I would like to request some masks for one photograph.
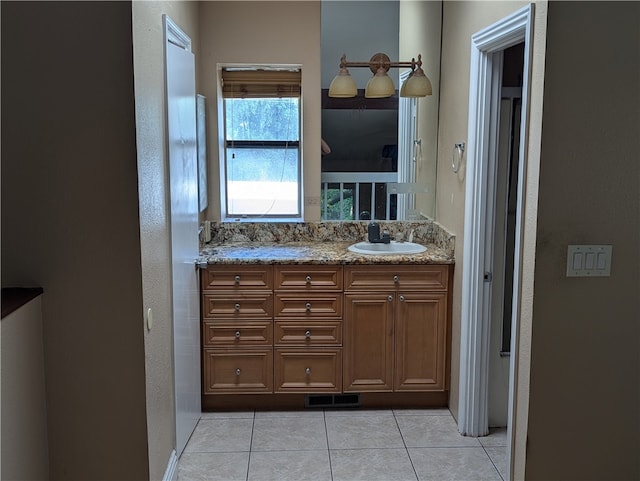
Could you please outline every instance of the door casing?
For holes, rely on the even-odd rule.
[[[473,35],[471,39],[468,146],[467,153],[467,174],[465,192],[464,250],[462,288],[458,429],[461,434],[472,436],[488,435],[488,395],[491,282],[485,282],[485,274],[491,272],[493,261],[493,223],[495,200],[496,160],[502,63],[502,54],[505,49],[524,42],[524,54],[521,129],[521,141],[518,158],[519,165],[514,262],[511,353],[510,360],[507,442],[507,480],[513,477],[514,422],[517,381],[515,375],[518,356],[519,311],[520,305],[524,199],[530,84],[534,5],[530,4]]]

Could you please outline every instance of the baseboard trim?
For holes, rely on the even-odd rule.
[[[178,459],[175,450],[172,450],[168,462],[168,464],[163,477],[163,481],[177,481],[178,477]]]

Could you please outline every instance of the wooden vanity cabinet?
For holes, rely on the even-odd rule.
[[[274,270],[274,312],[274,392],[279,393],[323,393],[342,392],[342,344],[343,276],[342,265],[275,265]]]
[[[252,266],[234,266],[218,265],[209,267],[201,272],[203,384],[203,394],[273,393],[273,267],[268,265]]]
[[[400,392],[443,391],[447,389],[446,382],[449,266],[442,265],[359,265],[345,266],[344,359],[344,392]]]
[[[366,403],[405,402],[423,404],[427,393],[431,404],[440,405],[446,401],[449,323],[449,289],[451,278],[449,265],[367,264],[350,265],[290,264],[226,265],[209,265],[201,273],[203,394],[207,405],[244,402],[246,406],[261,405],[280,405],[281,399],[294,404],[306,394],[363,393]],[[237,394],[272,394],[260,397],[264,402]]]

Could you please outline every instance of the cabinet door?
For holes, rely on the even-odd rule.
[[[440,391],[445,389],[446,332],[447,306],[446,293],[399,293],[398,298],[398,311],[395,336],[396,348],[396,363],[394,381],[394,391]]]
[[[384,391],[388,392],[392,390],[393,358],[394,351],[393,338],[393,329],[395,294],[383,293],[355,293],[345,295],[345,306],[343,326],[344,332],[344,345],[343,350],[344,373],[343,380],[344,392]]]

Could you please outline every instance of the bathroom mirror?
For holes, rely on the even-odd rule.
[[[323,151],[322,162],[321,216],[323,220],[363,220],[367,219],[414,220],[426,217],[433,218],[435,209],[437,114],[440,44],[441,2],[433,1],[402,2],[398,1],[347,1],[323,0],[321,17],[322,99],[322,138],[330,152]],[[372,73],[368,67],[348,69],[358,88],[358,95],[353,98],[332,98],[328,96],[329,85],[339,69],[340,57],[345,53],[349,62],[367,62],[378,51],[387,54],[392,62],[409,61],[421,53],[424,63],[423,68],[433,87],[433,95],[419,99],[402,98],[397,95],[403,79],[409,72],[409,68],[391,68],[388,72],[396,88],[396,94],[389,98],[371,99],[364,98],[364,89]]]

